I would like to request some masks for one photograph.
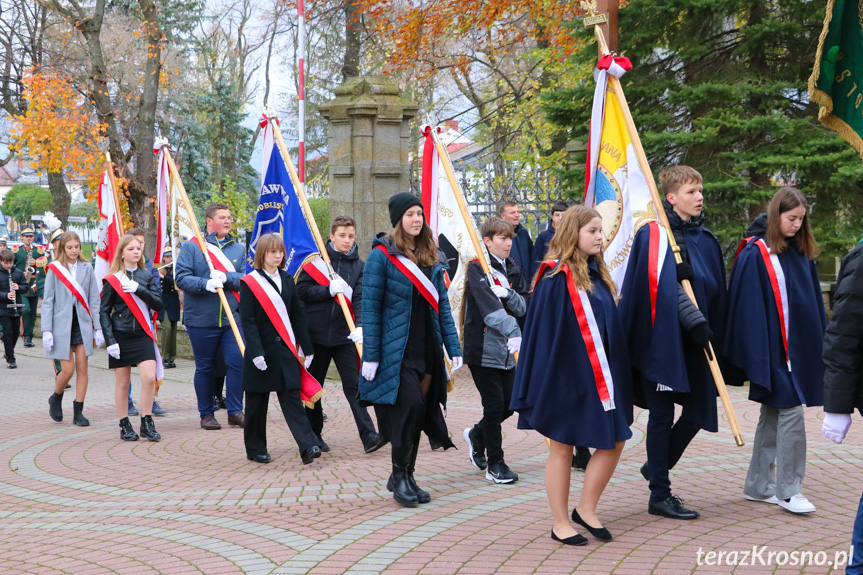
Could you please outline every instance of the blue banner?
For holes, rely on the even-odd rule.
[[[309,256],[318,252],[311,230],[282,157],[277,147],[273,146],[268,167],[263,179],[259,203],[252,231],[252,236],[246,264],[246,273],[252,272],[258,238],[266,233],[278,233],[283,237],[286,247],[286,271],[293,276]]]

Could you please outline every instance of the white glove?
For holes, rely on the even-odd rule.
[[[43,346],[46,351],[50,351],[53,346],[54,340],[52,332],[48,331],[42,332],[42,340]]]
[[[329,290],[331,297],[335,297],[337,293],[344,293],[346,288],[346,283],[340,277],[336,276],[337,277],[331,280],[329,286]]]
[[[361,368],[361,373],[364,378],[369,381],[374,379],[379,366],[379,362],[363,362]]]
[[[206,290],[216,294],[218,288],[223,288],[223,282],[217,279],[209,279],[206,283]]]
[[[267,369],[267,365],[264,356],[260,356],[253,358],[253,360],[252,360],[254,364],[259,370],[264,371]]]
[[[223,285],[227,280],[227,275],[223,272],[215,269],[210,271],[210,279],[219,280]]]
[[[313,360],[314,355],[307,355],[309,356],[305,356],[303,363],[304,367],[307,369],[309,368]]]
[[[95,343],[96,347],[100,347],[105,344],[105,341],[103,333],[101,330],[97,330],[94,335]]]
[[[822,427],[822,432],[825,437],[838,444],[842,443],[852,422],[851,415],[847,414],[826,413]]]
[[[509,289],[494,284],[491,285],[491,289],[495,295],[499,298],[505,298],[509,297]]]
[[[522,339],[522,336],[512,337],[507,340],[507,348],[510,354],[514,355],[519,352]]]
[[[120,357],[120,348],[119,344],[115,344],[108,346],[107,349],[108,354],[115,359],[119,359]]]
[[[463,365],[463,357],[461,356],[456,356],[452,358],[452,368],[451,370],[453,373],[459,370]]]
[[[126,293],[135,293],[139,287],[139,283],[131,280],[122,284],[123,291]]]
[[[356,344],[362,345],[363,341],[363,331],[362,327],[358,327],[346,337]]]

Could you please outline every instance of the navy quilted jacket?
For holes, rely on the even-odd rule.
[[[373,249],[366,262],[363,275],[362,292],[363,361],[380,363],[375,379],[370,381],[361,377],[359,385],[359,399],[373,403],[394,405],[397,398],[401,363],[408,337],[411,317],[412,285],[409,279],[391,263],[389,259],[378,249]],[[446,294],[443,265],[435,264],[431,279],[439,294],[439,315],[432,313],[436,339],[439,346],[444,345],[450,357],[463,356]],[[373,246],[384,245],[390,254],[405,255],[395,247],[389,237],[383,236],[375,239]]]

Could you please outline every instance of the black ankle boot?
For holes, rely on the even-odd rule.
[[[137,441],[139,438],[138,434],[134,432],[133,428],[130,422],[128,417],[122,418],[119,423],[119,427],[121,428],[120,438],[125,441]]]
[[[161,434],[157,433],[151,415],[142,416],[140,431],[140,435],[152,442],[158,442],[161,438]]]
[[[89,426],[90,424],[89,420],[83,416],[83,409],[84,403],[82,402],[73,401],[73,424],[77,426]]]
[[[392,446],[392,472],[387,484],[388,490],[392,492],[394,500],[405,507],[418,507],[418,502],[417,495],[412,488],[409,482],[409,474],[408,469],[410,461],[410,452],[413,446],[401,447],[397,448]]]
[[[62,408],[62,399],[64,394],[62,391],[60,394],[54,393],[49,397],[49,414],[53,421],[58,422],[62,422],[63,417]]]
[[[418,503],[422,504],[430,502],[431,498],[429,493],[419,488],[414,478],[415,464],[417,458],[419,441],[417,441],[413,446],[411,453],[410,464],[408,468],[408,482],[411,488],[417,496]]]

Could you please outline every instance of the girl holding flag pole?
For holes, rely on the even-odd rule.
[[[80,259],[81,245],[79,236],[74,232],[65,232],[59,238],[54,261],[47,265],[41,318],[43,346],[48,358],[59,360],[61,367],[55,381],[55,390],[49,399],[49,414],[55,422],[62,422],[62,400],[66,386],[74,374],[76,375],[75,396],[73,403],[73,425],[88,426],[89,422],[83,415],[83,407],[88,385],[88,357],[93,354],[94,348],[105,344],[101,325],[95,315],[100,305],[98,284],[93,269],[89,263]]]
[[[778,191],[770,202],[767,213],[756,218],[741,245],[733,267],[729,287],[729,307],[724,352],[728,360],[743,372],[742,379],[750,381],[749,399],[762,404],[754,439],[751,460],[744,488],[744,497],[748,500],[777,505],[793,513],[809,513],[817,509],[800,493],[805,470],[806,446],[803,404],[816,407],[823,404],[825,367],[821,355],[826,325],[825,311],[818,277],[813,259],[817,252],[817,246],[809,226],[807,202],[801,192],[790,186]]]
[[[565,212],[550,243],[546,258],[539,268],[525,323],[510,408],[519,413],[518,428],[536,430],[548,439],[549,451],[545,474],[545,485],[553,518],[552,539],[567,545],[584,545],[588,540],[573,530],[568,513],[573,445],[580,445],[597,448],[586,469],[580,503],[572,512],[572,519],[602,542],[613,538],[595,515],[598,502],[616,467],[626,440],[630,439],[633,416],[630,365],[623,328],[616,306],[616,288],[603,258],[602,220],[598,212],[584,206],[575,206]]]
[[[110,268],[103,281],[100,310],[100,320],[109,356],[109,368],[115,370],[115,402],[121,430],[120,438],[125,441],[136,441],[140,437],[134,431],[128,417],[128,391],[131,375],[131,366],[137,365],[141,380],[141,435],[150,441],[158,441],[162,438],[156,431],[152,418],[152,410],[156,380],[163,376],[162,360],[156,343],[153,315],[163,308],[159,289],[151,273],[146,270],[142,254],[143,245],[135,236],[125,235],[120,239]]]

